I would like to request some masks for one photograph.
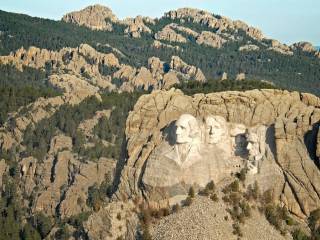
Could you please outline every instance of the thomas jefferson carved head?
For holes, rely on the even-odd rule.
[[[225,119],[223,117],[219,116],[209,116],[205,118],[206,134],[206,139],[207,143],[212,144],[216,144],[218,143],[227,136],[228,132],[227,124]]]
[[[199,136],[200,131],[198,123],[196,119],[196,118],[189,114],[182,114],[176,122],[176,142],[179,144],[185,143],[189,143],[193,142],[193,140]]]
[[[256,160],[260,160],[263,156],[265,154],[266,142],[266,127],[264,126],[257,126],[259,127],[250,128],[248,129],[246,134],[247,142],[248,142],[247,149],[249,153],[249,159]]]

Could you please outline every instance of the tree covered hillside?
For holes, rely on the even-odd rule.
[[[283,88],[313,93],[319,95],[320,83],[320,59],[305,52],[297,52],[293,55],[286,55],[266,49],[264,42],[258,41],[239,31],[237,35],[242,40],[228,42],[221,48],[215,48],[199,45],[189,36],[182,32],[178,32],[188,38],[188,43],[174,43],[180,49],[163,47],[156,48],[152,45],[155,35],[143,33],[141,38],[132,38],[124,34],[124,25],[113,23],[113,31],[94,31],[87,28],[59,21],[30,17],[26,15],[11,13],[0,11],[0,55],[6,55],[22,46],[26,48],[33,46],[53,50],[58,50],[64,47],[76,47],[83,43],[87,43],[101,52],[109,52],[113,51],[109,46],[120,50],[124,55],[115,53],[122,63],[137,67],[146,66],[148,58],[155,56],[164,61],[169,61],[172,55],[178,55],[186,62],[200,68],[208,79],[216,80],[221,79],[222,74],[226,71],[229,79],[234,79],[238,73],[245,73],[248,79],[263,80],[270,81]],[[148,25],[154,33],[166,25],[175,21],[164,17],[157,20],[155,25]],[[181,25],[197,31],[207,31],[207,27],[192,22],[187,19]],[[239,47],[249,42],[260,47],[260,51],[238,51]],[[107,43],[109,47],[103,46]],[[173,43],[162,41],[166,43]]]

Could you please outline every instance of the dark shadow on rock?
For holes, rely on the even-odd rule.
[[[317,144],[317,135],[319,130],[320,124],[320,122],[317,123],[313,125],[311,130],[307,131],[305,135],[304,136],[304,142],[307,150],[310,157],[315,163],[318,167],[319,169],[320,167],[319,157],[316,156]]]
[[[235,154],[236,156],[240,156],[242,158],[247,158],[248,156],[247,143],[248,145],[247,139],[245,134],[239,134],[235,136]]]
[[[275,159],[276,160],[277,160],[277,156],[275,137],[275,128],[273,123],[272,125],[271,125],[267,128],[266,135],[266,143],[269,147]]]
[[[127,143],[126,138],[124,133],[123,136],[123,140],[122,142],[120,156],[118,160],[116,158],[117,163],[116,164],[115,173],[112,185],[112,189],[110,191],[110,196],[112,196],[118,189],[120,183],[121,175],[123,169],[128,159],[128,155],[126,147],[127,147]]]
[[[175,126],[176,121],[174,121],[172,122],[162,130],[162,132],[164,140],[168,142],[170,146],[172,146],[176,144],[176,124]]]

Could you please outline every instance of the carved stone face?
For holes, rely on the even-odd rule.
[[[248,134],[247,135],[247,140],[248,144],[247,145],[247,149],[249,154],[249,158],[253,158],[259,155],[260,155],[259,143],[258,136],[258,135],[254,133],[250,133]]]
[[[194,138],[193,133],[198,128],[196,119],[191,115],[189,114],[184,114],[180,116],[176,123],[176,142],[180,144],[183,143],[191,143],[193,139]]]
[[[266,149],[266,127],[264,126],[261,126],[257,127],[249,129],[248,130],[246,135],[248,144],[247,143],[247,148],[249,156],[249,159],[254,160],[259,160],[264,156]]]
[[[215,144],[221,141],[221,139],[225,137],[227,133],[226,123],[223,117],[217,116],[208,116],[205,121],[206,129],[206,134],[207,142],[210,144]]]

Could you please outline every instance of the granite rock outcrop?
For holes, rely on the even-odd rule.
[[[294,215],[304,218],[320,204],[319,187],[320,172],[315,160],[318,128],[315,133],[310,134],[320,120],[319,98],[308,94],[276,90],[255,90],[244,92],[229,92],[205,94],[197,94],[193,96],[187,96],[178,90],[172,89],[168,91],[157,91],[141,97],[127,119],[126,133],[128,157],[123,163],[123,168],[120,177],[119,189],[117,193],[117,197],[140,195],[142,192],[147,199],[158,199],[157,204],[164,205],[170,203],[163,198],[164,193],[147,192],[143,185],[143,179],[145,168],[153,151],[165,141],[165,134],[169,126],[184,113],[188,113],[196,117],[201,117],[209,114],[223,116],[229,123],[242,124],[248,128],[261,125],[267,127],[266,143],[269,150],[265,152],[266,156],[261,177],[257,176],[253,179],[260,179],[260,184],[263,189],[271,188],[274,192],[276,201],[285,205]],[[265,178],[279,179],[276,189],[266,183]]]

